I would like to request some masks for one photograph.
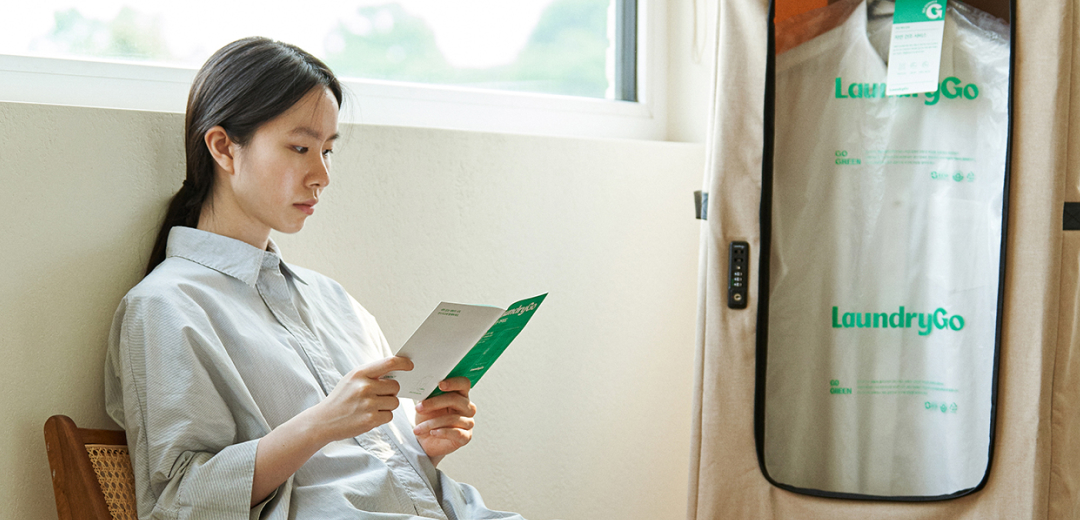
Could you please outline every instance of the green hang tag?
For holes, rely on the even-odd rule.
[[[887,76],[886,94],[890,96],[904,94],[912,94],[937,91],[938,85],[947,0],[896,0],[891,37]]]

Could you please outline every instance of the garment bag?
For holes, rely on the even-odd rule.
[[[1009,175],[1011,48],[1010,5],[989,3],[981,8],[951,0],[921,0],[926,11],[944,19],[937,90],[905,95],[887,95],[886,82],[896,4],[888,1],[836,1],[810,9],[798,9],[809,0],[775,0],[773,13],[786,15],[770,25],[770,62],[766,91],[766,128],[762,194],[755,425],[759,464],[768,481],[787,490],[826,497],[910,501],[954,498],[976,491],[985,484],[993,454],[997,363],[1001,319],[1003,258]]]

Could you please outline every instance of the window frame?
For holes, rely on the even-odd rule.
[[[624,5],[636,3],[635,26],[637,49],[632,63],[615,64],[621,71],[633,65],[636,79],[633,85],[616,85],[617,94],[633,87],[638,101],[621,101],[558,95],[491,90],[452,86],[376,80],[343,79],[347,95],[341,121],[347,123],[435,128],[487,132],[528,134],[584,138],[606,138],[662,140],[666,137],[666,115],[664,98],[666,67],[661,66],[666,50],[664,0],[617,0],[616,16],[626,19]],[[0,102],[18,102],[183,113],[195,69],[116,62],[36,57],[0,54]]]

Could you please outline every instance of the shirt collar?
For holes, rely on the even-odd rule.
[[[199,229],[181,226],[176,226],[170,229],[166,249],[166,257],[180,257],[207,267],[242,281],[250,286],[255,287],[261,268],[279,268],[285,273],[300,282],[306,284],[281,258],[280,249],[272,239],[269,240],[267,250],[261,250],[245,242]]]

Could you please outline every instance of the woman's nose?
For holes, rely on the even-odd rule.
[[[327,187],[329,183],[329,171],[330,167],[329,158],[321,155],[319,159],[315,164],[312,165],[312,170],[309,174],[308,183],[311,186],[315,186],[321,188]]]

